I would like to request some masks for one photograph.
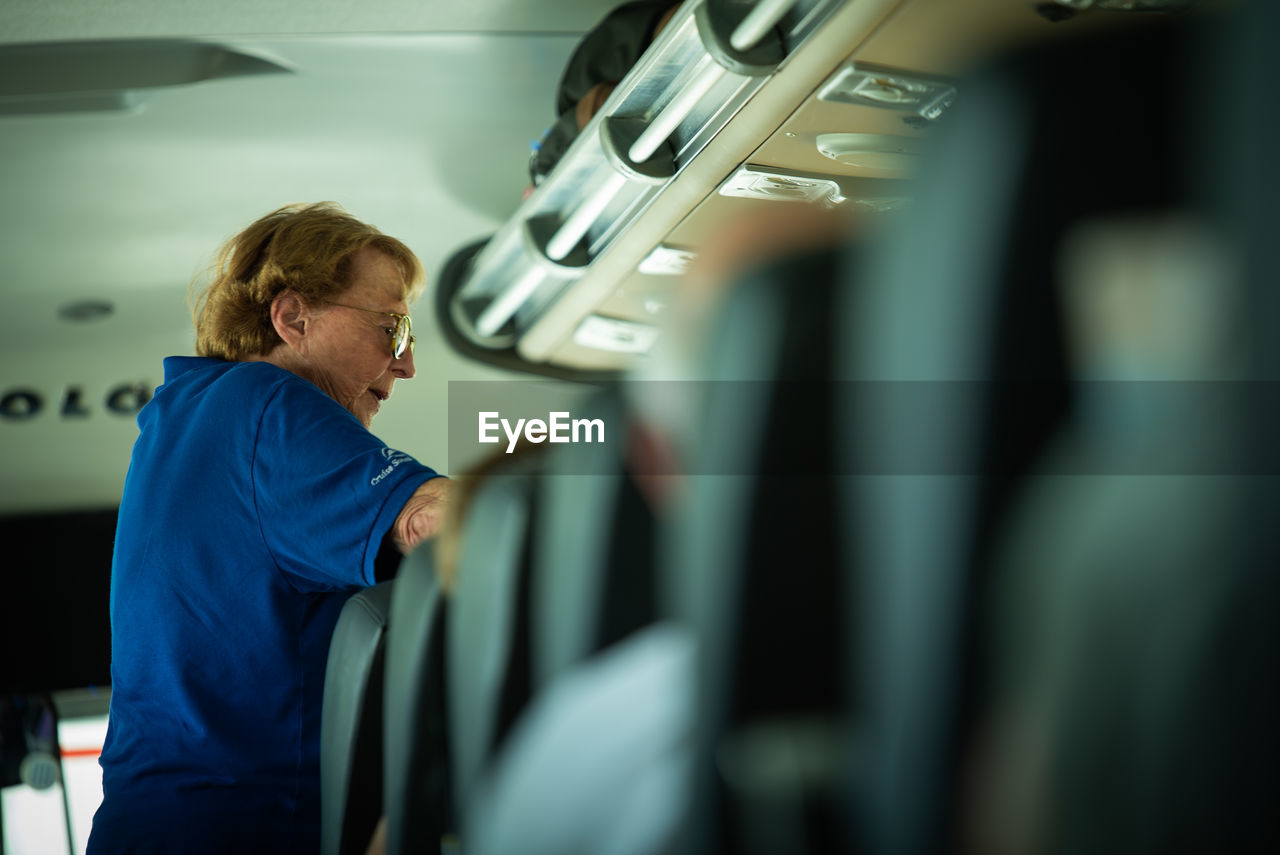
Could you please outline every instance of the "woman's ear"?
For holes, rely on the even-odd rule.
[[[277,295],[272,301],[270,316],[275,331],[289,348],[301,352],[305,346],[305,341],[309,319],[309,312],[307,306],[298,293],[289,289]]]

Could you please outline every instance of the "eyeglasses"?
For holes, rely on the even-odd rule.
[[[394,358],[398,359],[402,357],[406,349],[411,353],[414,351],[416,340],[412,333],[412,322],[410,316],[406,314],[379,311],[340,303],[330,302],[331,305],[377,314],[389,316],[396,319],[395,328],[385,330],[392,338],[392,349]]]

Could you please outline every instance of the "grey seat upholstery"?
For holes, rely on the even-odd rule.
[[[531,647],[534,687],[541,688],[566,669],[653,621],[657,615],[653,514],[625,470],[620,442],[553,449],[546,459],[547,474],[536,486],[539,509],[536,525],[531,588]],[[578,413],[585,418],[599,418],[620,435],[627,420],[620,396],[612,390],[595,395]]]
[[[1047,852],[1133,853],[1274,851],[1280,844],[1280,826],[1263,815],[1280,794],[1280,741],[1271,722],[1280,714],[1280,694],[1272,677],[1280,601],[1275,566],[1275,458],[1265,437],[1275,424],[1274,396],[1262,391],[1275,376],[1274,217],[1257,206],[1277,190],[1275,158],[1257,147],[1257,139],[1274,138],[1280,123],[1266,71],[1280,43],[1280,17],[1273,3],[1242,4],[1226,29],[1173,30],[1146,50],[1131,42],[1113,69],[1142,69],[1167,85],[1168,111],[1150,137],[1137,133],[1122,139],[1129,148],[1157,139],[1170,154],[1168,194],[1152,196],[1144,224],[1159,240],[1135,232],[1121,244],[1146,262],[1129,287],[1147,295],[1140,309],[1149,320],[1140,341],[1124,340],[1124,366],[1143,381],[1118,397],[1103,383],[1083,383],[1080,413],[1042,462],[1019,515],[1009,528],[1001,569],[1002,648],[1015,651],[997,675],[995,707],[1026,731],[1046,735],[1038,776],[1026,761],[1009,769],[1005,788],[1042,794],[1042,824],[1027,841]],[[1212,66],[1232,98],[1180,98],[1196,84],[1178,74],[1200,62]],[[1115,369],[1120,351],[1098,328],[1079,325],[1094,371]],[[1216,149],[1231,153],[1221,169],[1205,156]],[[1179,310],[1193,299],[1199,309],[1185,318]],[[1086,467],[1090,478],[1062,476]]]
[[[525,458],[488,474],[473,496],[465,514],[458,560],[457,583],[450,600],[450,619],[445,643],[449,722],[449,742],[453,773],[455,806],[461,815],[494,751],[530,694],[531,675],[528,632],[531,539],[536,462]]]
[[[448,752],[444,670],[444,632],[448,613],[435,568],[434,550],[428,545],[412,552],[401,565],[391,609],[387,641],[384,724],[384,806],[387,822],[386,851],[392,855],[440,851],[441,842],[454,828]]]
[[[531,684],[528,636],[528,582],[534,461],[517,458],[512,465],[487,474],[468,502],[459,539],[457,583],[448,596],[440,586],[433,549],[420,548],[403,561],[392,610],[387,659],[386,716],[385,720],[387,847],[389,853],[433,851],[457,838],[457,821],[488,762],[529,695]]]
[[[474,758],[462,814],[467,821],[465,847],[478,853],[588,851],[653,852],[670,839],[684,806],[684,748],[691,705],[690,640],[677,626],[651,627],[657,611],[653,518],[635,483],[623,471],[624,412],[616,390],[605,390],[575,409],[575,416],[602,419],[614,442],[548,450],[536,466],[504,471],[483,488],[467,515],[488,541],[465,559],[457,600],[473,630],[451,655],[451,665],[473,675],[455,682],[476,726],[455,733],[461,750]],[[492,673],[479,680],[476,675],[487,660]]]
[[[958,82],[957,110],[938,129],[937,148],[918,178],[912,210],[849,271],[858,287],[844,306],[844,375],[854,382],[842,397],[842,468],[861,476],[849,482],[847,529],[857,533],[853,555],[858,571],[849,590],[852,695],[860,700],[852,712],[859,748],[846,815],[858,818],[853,832],[869,852],[931,853],[951,847],[960,758],[971,691],[972,658],[980,631],[973,605],[985,583],[986,559],[998,525],[1031,465],[1061,424],[1067,407],[1067,370],[1057,289],[1053,285],[1056,250],[1045,221],[1062,222],[1092,198],[1126,204],[1124,191],[1111,185],[1120,164],[1084,184],[1075,155],[1045,158],[1039,171],[1029,171],[1027,149],[1036,140],[1055,140],[1070,149],[1059,127],[1106,125],[1107,108],[1091,118],[1092,103],[1023,78],[998,72]],[[1063,54],[1073,58],[1079,45],[1070,43]]]
[[[1182,331],[1145,354],[1159,325],[1177,313],[1178,290],[1204,286],[1183,241],[1139,254],[1143,300],[1128,315],[1102,312],[1092,326],[1064,309],[1081,298],[1064,262],[1090,227],[1112,241],[1132,222],[1172,223],[1169,215],[1242,240],[1256,277],[1237,295],[1228,277],[1206,290],[1249,307],[1230,321],[1249,348],[1275,336],[1257,334],[1275,289],[1253,289],[1275,262],[1265,261],[1275,224],[1252,202],[1274,191],[1275,161],[1257,142],[1275,135],[1275,104],[1258,89],[1278,28],[1274,3],[1244,4],[1251,51],[1213,43],[1216,32],[1199,21],[1193,28],[1159,27],[1064,44],[1009,59],[962,86],[912,213],[889,246],[859,273],[863,298],[849,304],[848,365],[853,376],[903,384],[922,380],[956,396],[944,419],[915,419],[916,449],[942,450],[931,468],[860,480],[853,505],[857,510],[859,586],[852,592],[863,644],[855,694],[862,699],[856,783],[847,812],[860,820],[863,852],[922,853],[969,847],[969,851],[1116,852],[1271,851],[1277,835],[1258,805],[1276,797],[1275,680],[1263,679],[1275,642],[1274,479],[1239,478],[1247,469],[1145,469],[1140,454],[1162,444],[1166,463],[1214,446],[1252,449],[1260,467],[1268,458],[1247,425],[1262,425],[1261,396],[1224,398],[1195,419],[1134,419],[1152,413],[1098,406],[1102,388],[1068,380],[1274,376],[1274,361],[1257,360],[1241,374],[1193,357],[1197,342],[1211,340],[1220,301],[1210,299]],[[1098,344],[1098,319],[1145,318],[1143,332],[1118,341],[1129,360],[1078,361]],[[967,771],[1000,782],[986,799],[993,822],[969,814],[976,827],[956,828]],[[852,471],[865,471],[896,426],[889,421],[851,438]],[[1139,105],[1107,83],[1137,76],[1151,82]],[[1165,383],[1179,395],[1203,392],[1218,384]],[[966,750],[992,765],[974,770],[960,764]],[[1214,68],[1214,92],[1200,88],[1202,69]],[[856,398],[849,399],[849,424],[857,424]],[[1124,455],[1081,456],[1085,447]],[[992,752],[985,737],[1011,740]]]
[[[694,745],[695,790],[686,852],[843,851],[837,797],[844,719],[844,585],[849,568],[840,527],[835,412],[841,251],[808,253],[776,261],[739,277],[728,296],[701,365],[703,411],[695,430],[700,442],[690,456],[699,474],[690,480],[684,512],[670,520],[663,581],[679,616],[692,628],[699,644],[697,723]]]
[[[364,853],[382,811],[382,713],[385,637],[394,582],[386,582],[352,595],[342,610],[331,640],[325,683],[321,730],[321,764],[322,854]]]
[[[658,622],[561,671],[535,695],[470,800],[465,831],[466,851],[475,855],[499,855],[510,852],[545,855],[569,852],[606,852],[618,855],[643,855],[667,851],[678,834],[688,800],[688,745],[693,703],[693,640],[683,627]]]

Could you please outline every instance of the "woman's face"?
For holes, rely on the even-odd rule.
[[[389,398],[395,380],[412,378],[415,373],[412,349],[407,347],[400,358],[394,358],[391,332],[396,327],[396,319],[381,312],[408,314],[408,307],[403,298],[403,276],[390,258],[377,250],[363,249],[352,258],[352,286],[332,299],[347,306],[324,304],[313,307],[304,356],[308,368],[307,377],[369,428],[383,401]]]

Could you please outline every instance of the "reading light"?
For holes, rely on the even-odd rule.
[[[931,121],[937,119],[954,101],[957,93],[955,87],[948,83],[903,72],[854,64],[850,64],[839,71],[823,86],[818,95],[819,100],[892,109],[914,113]]]
[[[817,135],[816,148],[825,157],[847,165],[882,172],[890,172],[897,176],[904,176],[910,173],[920,150],[920,141],[910,137],[860,133],[830,133]]]
[[[780,201],[799,201],[835,206],[847,199],[838,182],[830,178],[776,168],[751,165],[740,167],[719,189],[719,195]]]
[[[605,351],[640,354],[649,352],[659,335],[658,328],[646,324],[598,315],[589,315],[581,321],[574,334],[574,342],[581,346]]]

